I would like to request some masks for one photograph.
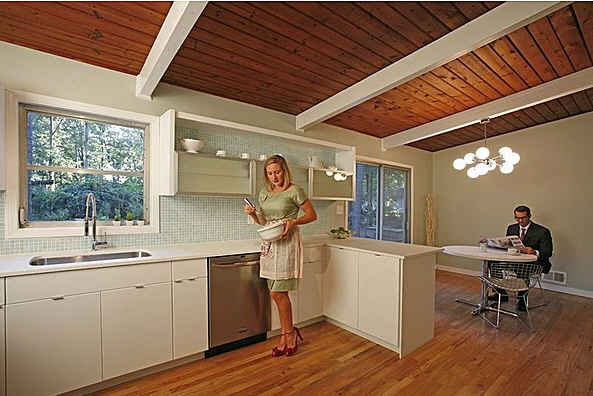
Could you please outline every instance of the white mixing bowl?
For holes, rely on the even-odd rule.
[[[197,152],[203,148],[204,144],[204,142],[200,140],[187,138],[182,138],[181,141],[182,146],[184,150],[184,151],[191,152]]]
[[[279,223],[275,223],[265,226],[258,230],[259,235],[262,240],[271,242],[280,239],[284,230],[284,223],[280,222]]]

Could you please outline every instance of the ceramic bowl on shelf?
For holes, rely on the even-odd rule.
[[[284,230],[284,222],[275,222],[257,230],[259,235],[262,240],[270,242],[280,239]]]
[[[204,142],[200,140],[188,138],[182,138],[180,140],[184,151],[189,152],[195,153],[199,151],[203,148],[204,144]]]

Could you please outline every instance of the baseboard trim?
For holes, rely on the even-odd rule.
[[[546,290],[579,296],[593,299],[593,291],[582,290],[565,286],[546,283],[547,282],[542,282],[542,287]],[[478,271],[472,270],[442,265],[438,265],[435,267],[439,270],[456,273],[473,276],[480,276],[482,272]]]

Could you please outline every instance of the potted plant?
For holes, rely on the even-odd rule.
[[[118,212],[114,217],[113,224],[113,226],[120,226],[121,224],[121,216]]]
[[[126,225],[129,226],[133,225],[134,221],[134,215],[130,212],[129,211],[126,215]]]
[[[348,230],[343,227],[338,227],[340,228],[331,229],[329,235],[337,239],[345,239],[349,238],[352,234],[353,233],[349,230]]]

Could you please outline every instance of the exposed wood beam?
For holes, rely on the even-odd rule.
[[[384,68],[316,105],[297,115],[296,120],[296,129],[304,129],[324,121],[365,101],[417,77],[429,71],[476,49],[569,4],[569,2],[552,1],[548,2],[507,2],[497,7],[405,57]]]
[[[487,117],[493,118],[545,102],[593,87],[593,66],[585,69],[493,101],[407,130],[382,139],[382,148],[387,149],[392,148],[437,135],[473,124]]]
[[[175,1],[172,5],[149,53],[139,75],[136,78],[136,96],[144,99],[151,100],[153,92],[159,82],[169,66],[174,57],[192,29],[207,3],[207,1]]]

